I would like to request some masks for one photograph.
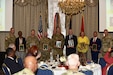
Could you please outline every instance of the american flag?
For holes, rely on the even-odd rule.
[[[42,37],[42,30],[43,32],[42,25],[42,18],[40,14],[40,16],[38,28],[38,39],[40,40]]]

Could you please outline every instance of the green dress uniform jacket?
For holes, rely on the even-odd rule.
[[[83,73],[78,71],[74,72],[70,70],[68,70],[68,71],[62,74],[63,75],[86,75]]]
[[[32,71],[26,68],[24,69],[23,70],[18,72],[12,75],[35,75]]]

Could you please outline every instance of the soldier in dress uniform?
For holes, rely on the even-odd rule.
[[[31,35],[27,37],[26,44],[27,49],[28,49],[34,45],[36,45],[38,48],[39,42],[39,41],[36,35],[35,34],[35,30],[33,28],[31,31]]]
[[[5,49],[7,49],[10,43],[11,45],[11,43],[15,44],[15,40],[16,38],[14,34],[15,33],[15,29],[14,28],[10,28],[10,33],[9,33],[7,37],[6,35],[5,42]]]
[[[108,48],[111,48],[113,45],[112,46],[113,41],[112,37],[108,34],[108,30],[106,29],[105,28],[104,33],[102,39],[102,47],[101,52],[103,57],[106,52],[107,52]]]
[[[46,36],[48,36],[47,32],[44,32],[43,36],[40,41],[40,47],[39,48],[41,53],[41,57],[40,60],[45,60],[43,61],[48,60],[49,60],[50,56],[51,46],[51,39]]]
[[[58,53],[61,57],[63,55],[63,51],[64,43],[64,37],[62,33],[61,32],[60,28],[57,27],[56,32],[56,34],[53,34],[52,39],[52,40],[53,54],[53,55],[55,59],[57,54],[58,56]]]

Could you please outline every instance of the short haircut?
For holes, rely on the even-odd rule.
[[[80,63],[78,54],[70,54],[67,58],[68,65],[70,65],[73,66],[71,65],[75,66]]]
[[[6,54],[9,55],[13,52],[15,51],[11,48],[7,48],[6,50]]]

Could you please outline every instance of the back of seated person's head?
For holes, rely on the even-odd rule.
[[[10,43],[8,47],[11,48],[15,51],[16,51],[16,47],[14,43]]]
[[[33,72],[35,72],[36,71],[38,67],[37,60],[34,56],[27,56],[26,58],[25,56],[24,63],[24,67],[29,69]]]
[[[11,48],[7,48],[6,51],[7,56],[9,56],[14,57],[15,53],[13,49]]]
[[[70,54],[67,58],[67,62],[66,62],[68,67],[70,68],[68,69],[78,69],[79,64],[80,66],[79,56],[76,54]]]
[[[29,51],[28,49],[28,54],[31,54],[33,56],[37,56],[38,52],[38,47],[36,45],[32,45],[34,46],[30,47]]]

